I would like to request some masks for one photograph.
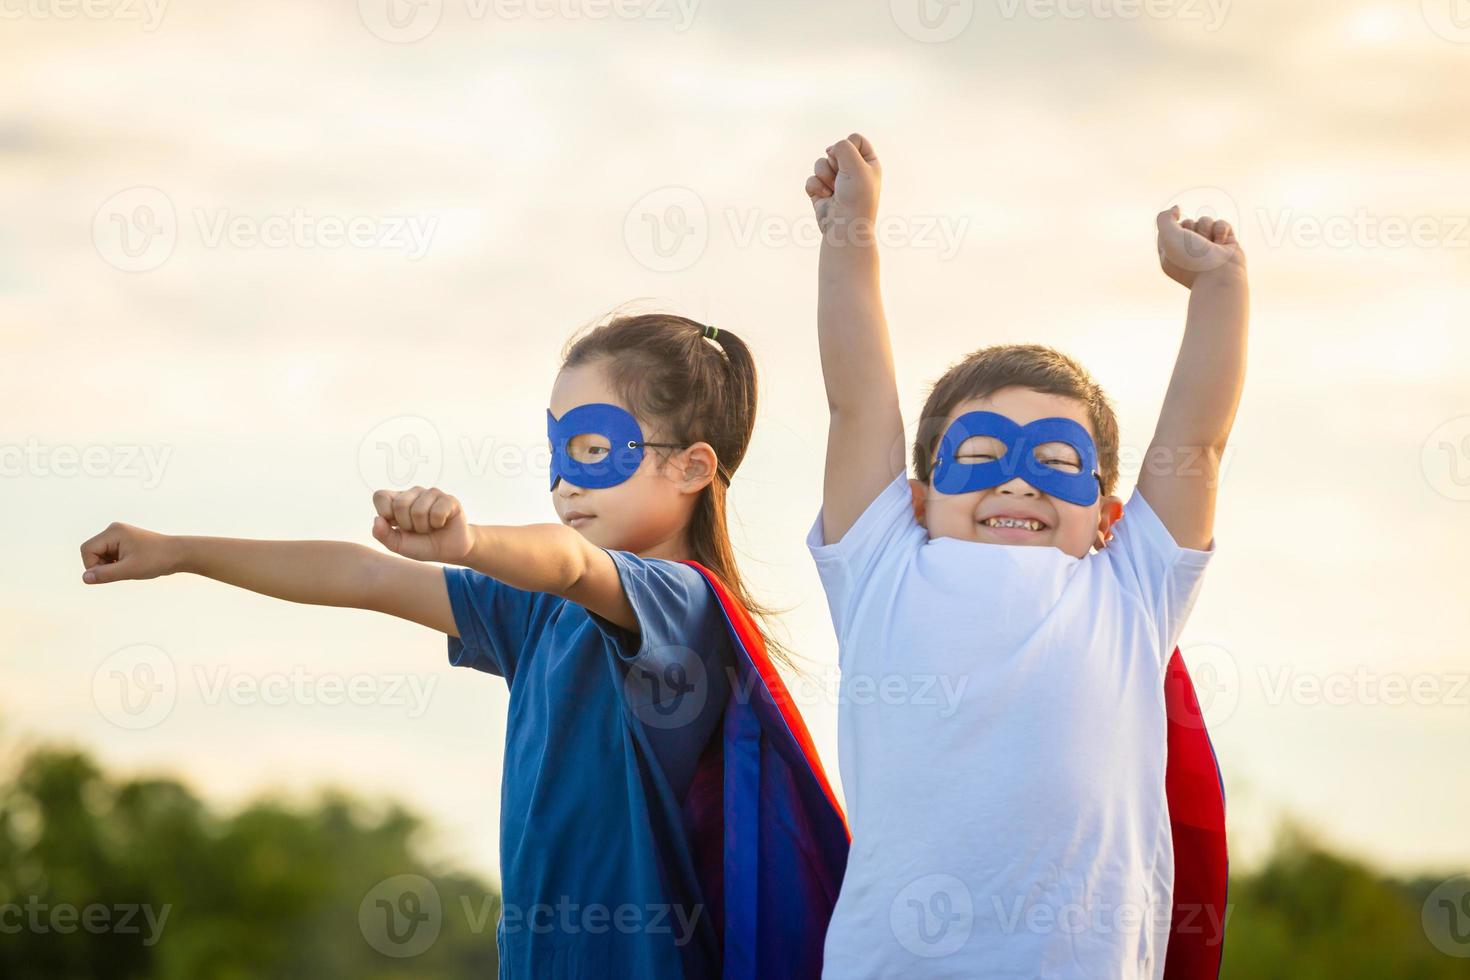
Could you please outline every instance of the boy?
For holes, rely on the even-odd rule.
[[[820,259],[818,329],[831,417],[822,509],[809,537],[836,626],[845,688],[917,691],[927,677],[963,694],[935,708],[931,699],[844,697],[839,714],[839,757],[853,834],[852,853],[824,948],[829,977],[1162,977],[1174,879],[1166,769],[1165,670],[1212,554],[1215,479],[1240,396],[1246,352],[1247,290],[1244,257],[1228,223],[1180,221],[1177,208],[1157,218],[1162,269],[1192,291],[1184,339],[1145,468],[1127,505],[1113,494],[1118,476],[1118,425],[1103,392],[1075,361],[1045,347],[1021,345],[980,349],[950,370],[929,395],[912,451],[917,480],[905,480],[901,418],[872,242],[882,168],[870,143],[857,134],[830,147],[806,183],[824,236]]]

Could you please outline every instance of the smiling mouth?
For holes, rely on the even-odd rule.
[[[1046,530],[1048,526],[1044,522],[1034,519],[1003,517],[993,517],[978,521],[979,524],[991,530],[1017,532],[1023,534],[1033,534]]]

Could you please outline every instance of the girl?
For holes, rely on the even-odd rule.
[[[670,314],[617,317],[569,346],[552,390],[547,420],[552,445],[551,494],[560,523],[519,527],[470,525],[457,499],[435,488],[375,492],[374,538],[402,558],[350,543],[256,541],[160,535],[116,522],[82,546],[85,583],[101,583],[187,571],[289,601],[374,609],[447,633],[450,663],[501,675],[510,687],[501,820],[502,916],[497,930],[502,977],[750,977],[817,976],[825,930],[846,860],[847,828],[800,720],[770,663],[734,559],[726,524],[726,489],[749,444],[756,410],[756,371],[747,347],[730,333]]]

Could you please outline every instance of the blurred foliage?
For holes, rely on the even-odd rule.
[[[1257,872],[1231,878],[1223,980],[1465,980],[1470,977],[1470,958],[1455,958],[1435,948],[1426,937],[1421,916],[1425,900],[1443,878],[1424,878],[1406,882],[1383,877],[1364,865],[1323,849],[1299,828],[1288,827],[1281,833],[1269,862]]]
[[[349,797],[331,793],[306,808],[262,800],[227,818],[215,815],[178,782],[163,780],[110,781],[83,753],[39,748],[21,760],[12,782],[0,788],[0,976],[9,980],[83,978],[159,978],[163,980],[302,978],[495,977],[498,968],[494,941],[499,899],[492,887],[466,874],[434,874],[414,852],[417,818],[395,807],[376,815]],[[433,884],[442,910],[437,938],[424,951],[408,957],[386,955],[369,942],[370,933],[383,946],[381,912],[364,900],[383,882],[403,874],[421,875]]]
[[[108,779],[84,753],[43,747],[23,758],[12,781],[0,789],[0,978],[157,978],[161,980],[494,977],[498,897],[491,887],[469,875],[432,872],[415,853],[418,819],[396,806],[376,814],[351,797],[330,793],[306,808],[262,800],[228,817],[215,814],[176,781]],[[1288,829],[1261,870],[1232,878],[1223,980],[1396,980],[1470,978],[1470,959],[1449,957],[1428,942],[1421,926],[1421,909],[1439,879],[1399,882],[1321,848],[1302,832]],[[382,923],[372,919],[383,884],[401,875],[422,875],[440,898],[439,932],[426,949],[411,956],[385,956]]]

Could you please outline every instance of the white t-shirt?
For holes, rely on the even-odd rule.
[[[826,978],[1161,978],[1171,907],[1173,856],[1165,790],[1166,724],[1163,675],[1214,550],[1182,549],[1136,490],[1105,549],[1079,559],[1053,547],[999,545],[928,536],[914,518],[906,476],[899,474],[840,541],[824,546],[820,514],[808,537],[837,630],[842,678],[839,711],[839,763],[854,842],[825,946]]]

